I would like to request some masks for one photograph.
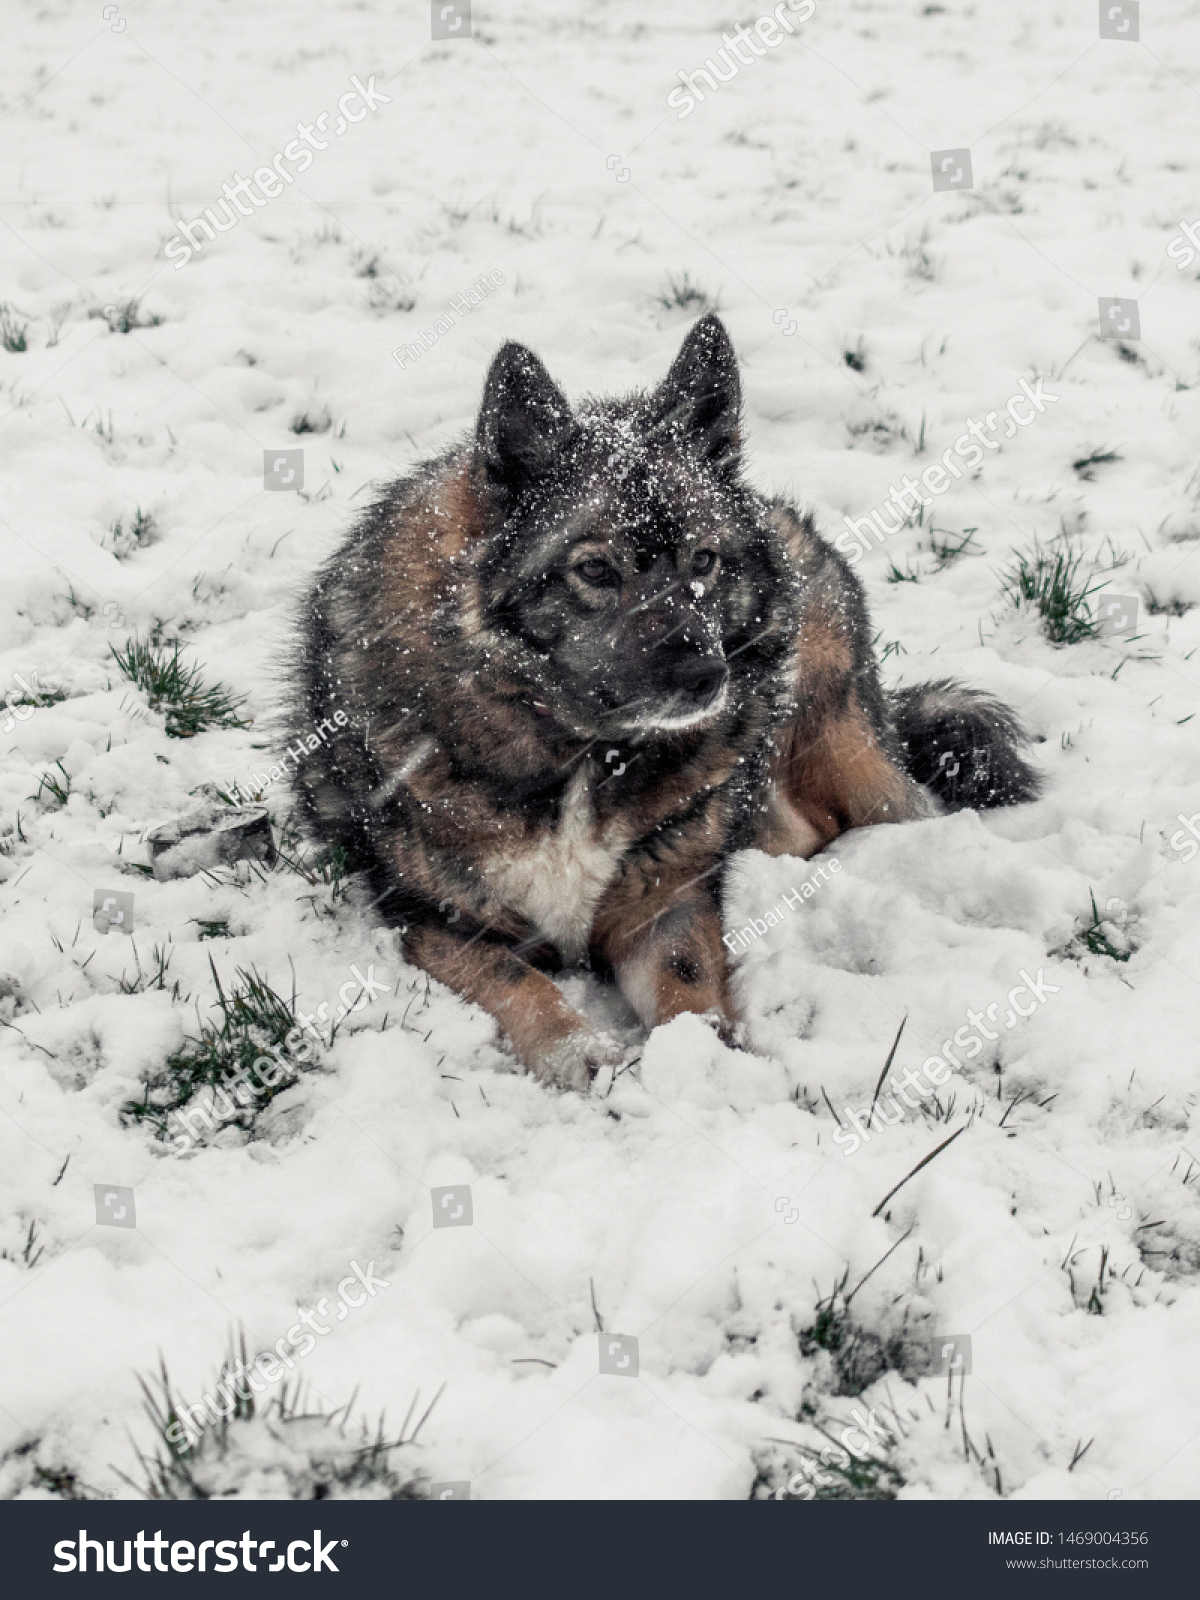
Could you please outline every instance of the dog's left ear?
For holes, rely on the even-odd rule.
[[[730,478],[737,472],[740,461],[740,425],[741,386],[736,355],[725,327],[716,314],[709,313],[691,329],[664,382],[649,400],[651,436],[665,430],[678,435],[721,477]]]

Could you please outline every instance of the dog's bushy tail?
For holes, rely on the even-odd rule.
[[[892,691],[889,700],[901,763],[915,781],[929,788],[950,809],[984,809],[1035,800],[1041,789],[1040,775],[1021,755],[1029,737],[1015,713],[996,698],[948,679]]]

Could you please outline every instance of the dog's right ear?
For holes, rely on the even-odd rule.
[[[476,454],[490,486],[507,495],[513,495],[551,467],[561,450],[578,433],[578,424],[565,397],[536,355],[524,346],[509,341],[500,349],[489,371],[476,429]]]

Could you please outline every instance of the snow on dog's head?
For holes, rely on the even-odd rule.
[[[652,392],[614,400],[590,400],[575,411],[534,353],[512,342],[500,349],[488,376],[475,436],[474,473],[491,523],[479,573],[478,621],[487,641],[545,689],[555,711],[594,736],[651,736],[707,724],[737,711],[739,683],[761,676],[761,653],[782,630],[772,625],[787,591],[783,565],[771,531],[740,480],[740,384],[736,357],[722,322],[710,314],[693,327],[663,383]]]

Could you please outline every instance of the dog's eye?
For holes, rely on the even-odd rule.
[[[587,583],[598,586],[614,582],[616,578],[615,569],[607,562],[600,559],[590,559],[579,563],[575,570]]]
[[[716,553],[710,550],[704,550],[696,553],[693,558],[692,563],[693,574],[702,577],[709,574],[715,569],[718,559]]]

